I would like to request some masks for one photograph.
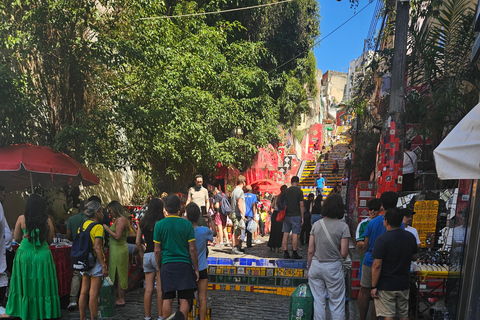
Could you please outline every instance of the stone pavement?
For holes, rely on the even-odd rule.
[[[248,292],[213,290],[208,292],[210,302],[211,314],[211,319],[216,320],[233,320],[231,319],[255,320],[288,319],[289,309],[290,297],[270,294]],[[251,248],[246,248],[246,253],[243,255],[234,255],[230,254],[231,247],[217,248],[209,246],[210,251],[209,256],[213,257],[234,258],[238,257],[249,258],[275,258],[279,259],[283,258],[283,253],[279,253],[271,252],[266,245],[268,241],[268,236],[259,238],[263,243],[256,244]],[[128,320],[133,319],[143,319],[144,315],[143,300],[143,287],[126,293],[126,307],[116,307],[116,315],[108,319]],[[347,303],[349,316],[346,319],[358,320],[358,307],[355,300]],[[62,309],[62,319],[66,320],[69,319],[76,320],[80,319],[78,310],[72,311]],[[298,250],[299,254],[307,258],[307,246],[299,246]],[[156,302],[156,296],[154,293],[152,311],[152,315],[158,314]]]

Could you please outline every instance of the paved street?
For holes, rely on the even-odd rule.
[[[209,291],[209,296],[211,311],[211,319],[218,320],[226,320],[239,319],[246,320],[250,319],[255,320],[288,319],[290,297],[270,294],[234,291]],[[116,315],[110,319],[120,319],[124,320],[137,319],[143,319],[144,315],[143,302],[143,289],[138,289],[126,293],[126,307],[116,308]],[[256,245],[252,248],[248,248],[245,255],[234,256],[229,253],[230,248],[221,248],[209,247],[210,251],[209,256],[233,258],[237,257],[256,258],[282,258],[283,253],[270,252],[266,244],[269,236],[261,238],[262,243]],[[358,308],[355,300],[348,303],[350,316],[349,319],[355,320],[358,319]],[[70,319],[74,320],[79,319],[79,312],[76,310],[71,312],[62,308],[62,319]],[[307,247],[299,247],[299,254],[304,256],[305,260]],[[152,311],[153,315],[158,314],[155,295]]]

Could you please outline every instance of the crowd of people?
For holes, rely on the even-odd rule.
[[[174,194],[149,198],[147,209],[136,226],[132,223],[131,214],[117,201],[111,201],[104,210],[100,197],[92,196],[86,201],[78,214],[71,217],[67,225],[67,237],[73,239],[81,232],[89,232],[94,262],[88,270],[73,273],[69,309],[79,308],[80,319],[87,319],[87,306],[92,319],[97,319],[99,294],[104,277],[108,276],[116,285],[116,307],[125,307],[125,291],[128,286],[129,258],[137,255],[145,275],[144,308],[146,320],[157,317],[152,315],[152,300],[156,284],[158,319],[173,315],[175,319],[186,319],[196,290],[198,293],[199,319],[205,319],[207,312],[207,288],[208,282],[207,261],[209,241],[220,247],[231,245],[231,254],[244,254],[243,242],[251,248],[259,234],[264,235],[269,228],[268,248],[272,251],[283,253],[284,259],[302,259],[297,250],[299,244],[308,246],[308,282],[314,298],[314,319],[325,319],[325,311],[328,305],[332,319],[345,319],[345,274],[342,266],[348,251],[350,232],[344,218],[346,210],[341,195],[334,190],[324,199],[322,192],[309,194],[305,201],[297,176],[292,177],[290,188],[283,184],[279,194],[273,197],[270,207],[265,208],[260,194],[254,194],[242,174],[237,177],[236,186],[229,196],[215,187],[209,191],[203,186],[203,176],[197,175],[193,186],[188,191],[185,209],[182,211],[180,198]],[[395,192],[384,192],[380,198],[369,201],[370,216],[358,225],[355,238],[361,259],[361,288],[358,299],[360,319],[366,319],[370,298],[374,298],[373,317],[408,319],[409,279],[410,264],[418,250],[419,240],[415,229],[410,226],[414,211],[396,208],[398,196]],[[13,237],[19,244],[13,263],[8,298],[3,318],[18,317],[25,319],[53,319],[61,316],[56,272],[49,246],[55,235],[53,221],[48,218],[45,202],[40,195],[32,194],[27,200],[25,212],[16,221]],[[0,255],[0,292],[4,294],[9,281],[3,282],[6,266],[5,255]],[[0,231],[8,230],[1,203],[5,194],[4,188],[0,187]],[[172,312],[172,303],[178,297],[179,311]],[[105,243],[108,242],[108,260],[106,256]],[[6,233],[0,240],[9,242]],[[260,225],[270,219],[270,226]],[[5,243],[0,243],[0,248],[6,248]],[[291,254],[288,243],[291,238]]]

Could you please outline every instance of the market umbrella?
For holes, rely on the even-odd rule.
[[[480,102],[461,120],[440,144],[434,151],[435,163],[439,179],[443,180],[448,179],[480,179]]]
[[[7,191],[25,190],[29,188],[33,191],[34,186],[39,185],[46,188],[55,187],[60,187],[68,185],[76,186],[81,183],[85,186],[95,185],[99,183],[99,178],[84,166],[65,154],[54,150],[48,147],[26,144],[20,144],[16,145],[11,145],[0,148],[0,185],[3,185]]]
[[[254,182],[249,185],[251,185],[253,190],[258,191],[265,192],[267,191],[271,193],[276,192],[274,193],[279,194],[281,184],[278,183],[272,180],[266,179],[262,179]]]

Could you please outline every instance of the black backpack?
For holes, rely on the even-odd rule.
[[[219,211],[222,215],[227,216],[229,216],[232,210],[231,211],[231,206],[229,201],[225,194],[223,192],[222,195],[222,199],[219,207]]]
[[[93,227],[97,225],[97,223],[91,223],[84,231],[83,229],[83,224],[79,232],[76,236],[73,242],[72,246],[71,255],[72,269],[78,271],[87,271],[95,265],[96,260],[93,254],[93,245],[91,239],[90,232]]]

